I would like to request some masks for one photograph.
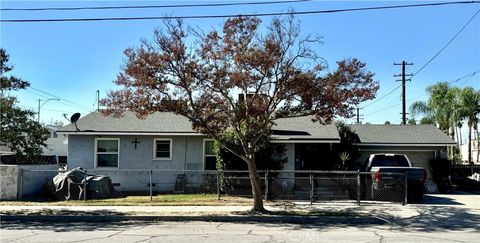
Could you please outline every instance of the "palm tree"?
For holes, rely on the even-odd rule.
[[[461,129],[463,125],[464,109],[463,111],[461,99],[462,95],[462,89],[461,89],[457,87],[453,87],[448,90],[448,91],[451,101],[451,113],[452,111],[451,117],[452,129],[456,131],[457,131],[457,141],[458,147],[460,147],[462,139]]]
[[[427,91],[430,95],[428,102],[422,101],[417,101],[411,104],[410,108],[410,112],[413,118],[417,115],[424,115],[424,117],[421,121],[428,123],[432,121],[442,130],[448,134],[455,140],[455,131],[458,121],[461,120],[460,116],[457,111],[460,105],[456,98],[455,98],[459,92],[457,88],[451,88],[448,83],[442,82],[431,86],[427,87]]]
[[[430,95],[430,96],[427,102],[419,101],[414,102],[410,107],[410,112],[413,118],[417,115],[424,115],[420,122],[422,124],[435,124],[443,131],[449,135],[453,139],[459,142],[459,138],[455,139],[455,132],[458,127],[461,127],[461,122],[463,116],[459,97],[461,92],[461,90],[455,87],[451,88],[447,82],[441,82],[434,85],[427,87],[427,91]],[[453,150],[449,152],[453,156]]]
[[[478,127],[479,118],[478,116],[480,113],[480,91],[476,91],[471,87],[465,87],[461,93],[461,109],[464,117],[467,121],[468,129],[468,161],[472,164],[472,135],[471,137],[472,132],[472,128]]]

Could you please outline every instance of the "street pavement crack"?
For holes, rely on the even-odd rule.
[[[374,234],[378,237],[379,237],[379,243],[384,243],[384,236],[383,236],[379,233],[377,231],[373,231]]]
[[[40,235],[40,233],[33,233],[32,231],[31,235],[27,235],[13,240],[14,241],[22,241],[20,240],[25,239],[31,237]]]

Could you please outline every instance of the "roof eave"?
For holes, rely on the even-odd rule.
[[[421,147],[434,146],[453,146],[457,144],[455,143],[353,143],[353,145],[358,146],[417,146]]]
[[[204,134],[192,132],[141,132],[109,131],[90,131],[86,132],[82,131],[58,131],[57,133],[61,134],[72,135],[125,135],[152,135],[173,136],[186,136],[184,135],[193,136],[205,136]]]
[[[339,144],[340,142],[340,140],[330,139],[331,140],[325,139],[285,139],[273,139],[269,142],[272,143],[313,143],[323,143],[327,144],[332,143]]]

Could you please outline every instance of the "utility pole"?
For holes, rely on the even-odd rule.
[[[360,109],[362,109],[364,108],[356,107],[356,124],[360,124],[361,117],[360,113]]]
[[[96,91],[97,97],[97,112],[99,112],[99,90]]]
[[[37,118],[37,122],[40,123],[40,113],[41,103],[41,99],[38,99],[38,105]]]
[[[406,79],[407,76],[412,78],[413,74],[406,74],[406,65],[413,65],[413,63],[407,63],[406,61],[402,61],[402,63],[394,63],[394,65],[402,65],[402,72],[403,73],[394,75],[394,77],[402,77],[402,79],[400,80],[395,80],[397,81],[401,81],[402,83],[402,124],[405,125],[406,125],[407,121],[406,116],[407,115],[406,108],[406,81],[411,81],[411,79]]]
[[[37,118],[37,122],[40,123],[40,111],[42,106],[49,101],[53,100],[57,101],[61,101],[60,100],[59,98],[52,98],[45,100],[42,104],[41,101],[43,100],[39,99],[38,100],[38,107]]]

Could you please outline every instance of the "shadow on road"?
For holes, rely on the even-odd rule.
[[[159,224],[162,222],[133,222],[126,221],[122,222],[77,222],[67,223],[45,222],[2,222],[1,228],[7,230],[38,230],[38,229],[56,232],[89,231],[120,231],[124,229],[131,229],[134,227],[143,227],[152,224]]]
[[[416,212],[413,216],[400,218],[393,216],[392,211],[401,210],[402,205],[394,204],[388,205],[384,204],[363,206],[353,207],[344,207],[340,212],[348,214],[356,215],[358,211],[368,209],[372,215],[377,215],[390,221],[392,230],[408,232],[413,231],[436,232],[443,232],[452,230],[463,230],[480,232],[480,207],[475,207],[480,200],[480,195],[468,195],[468,200],[464,199],[459,201],[455,196],[443,195],[427,195],[423,204],[413,204],[407,209]],[[161,221],[150,222],[140,221],[142,222],[125,221],[123,222],[98,222],[78,223],[66,222],[68,223],[52,222],[10,222],[6,223],[2,222],[1,228],[11,230],[40,229],[58,232],[78,231],[117,230],[130,229],[136,227],[143,227],[149,225],[156,225],[166,223]],[[338,227],[338,224],[293,223],[265,223],[243,222],[237,222],[234,224],[256,225],[260,225],[268,227],[284,227],[294,229],[320,229],[327,230],[331,227]],[[54,214],[69,215],[79,215],[78,211],[74,212],[66,210],[53,210],[55,211],[39,213],[39,215],[50,215]],[[106,215],[118,215],[122,216],[122,214],[114,211],[106,210],[95,211],[95,215],[99,217]],[[369,228],[375,226],[370,224],[355,224],[354,226],[358,228]],[[92,211],[87,213],[92,216]],[[181,225],[184,222],[176,222]]]
[[[466,205],[451,198],[447,197],[443,195],[436,195],[428,194],[430,195],[425,195],[422,203],[417,203],[415,204],[426,205]]]

